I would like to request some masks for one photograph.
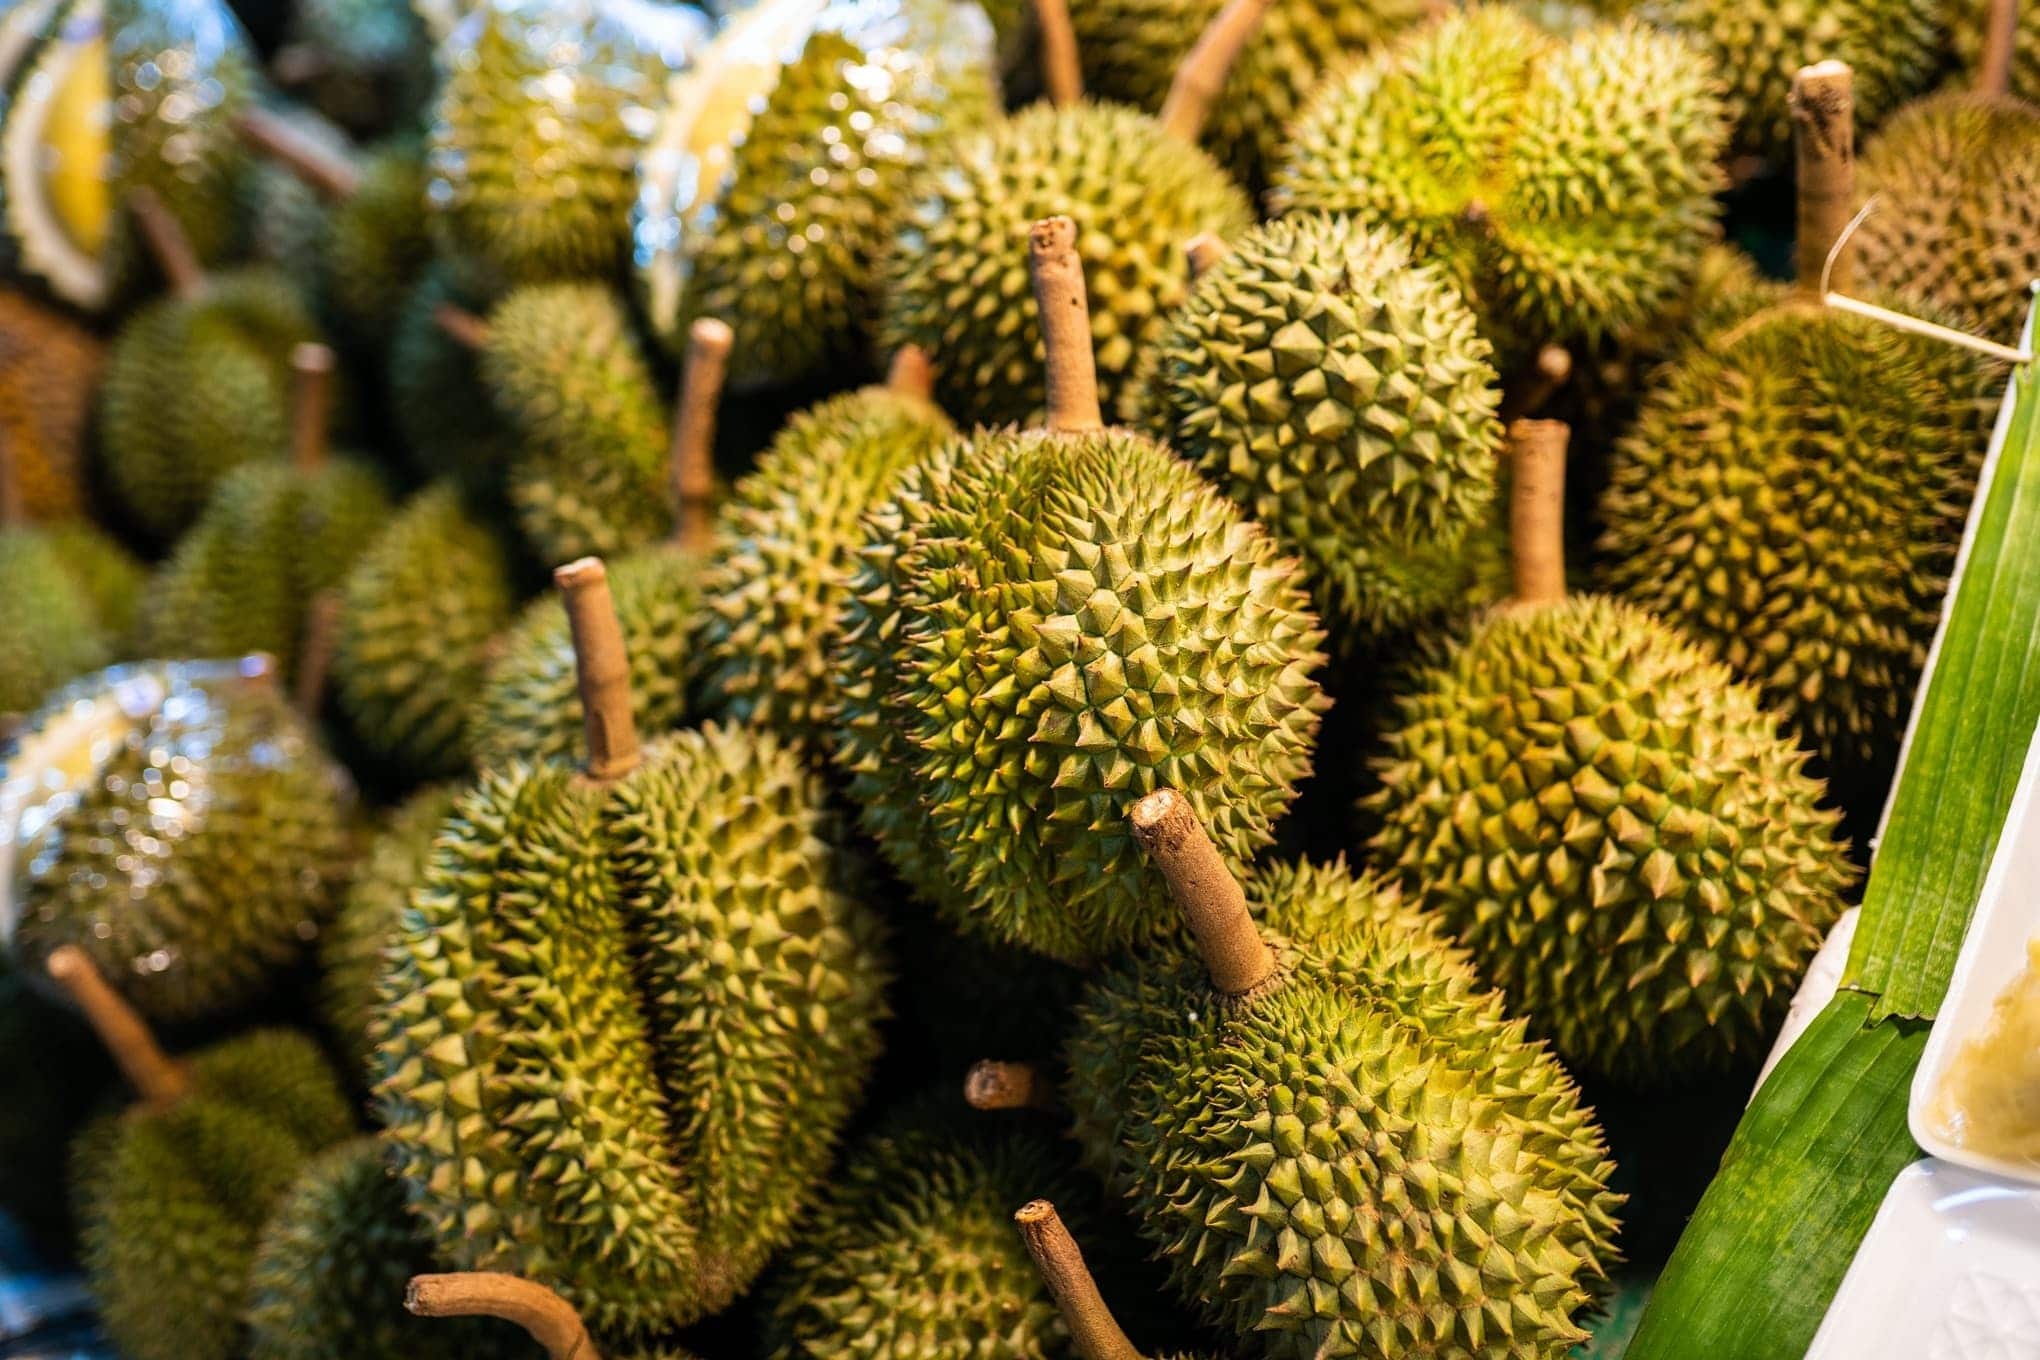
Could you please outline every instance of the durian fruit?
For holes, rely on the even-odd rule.
[[[433,1325],[417,1319],[403,1305],[410,1278],[432,1266],[429,1244],[406,1211],[402,1188],[389,1173],[376,1139],[360,1136],[321,1151],[299,1173],[260,1233],[248,1275],[248,1360],[409,1360],[426,1355],[448,1360],[516,1360],[529,1354],[516,1329],[486,1320]]]
[[[393,421],[412,462],[429,478],[454,480],[471,498],[487,501],[503,496],[507,474],[520,449],[517,434],[499,412],[481,372],[479,348],[463,323],[481,299],[460,280],[458,272],[443,263],[428,267],[402,302],[390,334],[384,375]]]
[[[1365,55],[1440,10],[1433,0],[1276,0],[1224,83],[1202,141],[1242,182],[1257,183],[1276,162],[1287,129],[1328,70]],[[1089,0],[1069,6],[1087,88],[1097,96],[1153,111],[1161,108],[1174,70],[1187,53],[1192,39],[1220,10],[1224,0]]]
[[[1182,794],[1160,789],[1132,806],[1132,829],[1167,878],[1194,938],[1122,964],[1093,983],[1072,1035],[1069,1091],[1077,1135],[1091,1164],[1128,1206],[1180,1299],[1273,1360],[1455,1356],[1558,1360],[1586,1335],[1578,1323],[1617,1257],[1605,1141],[1566,1073],[1478,983],[1467,960],[1379,881],[1335,868],[1277,871],[1252,883],[1260,921]]]
[[[333,901],[353,854],[353,790],[344,773],[326,757],[281,692],[266,658],[236,661],[159,662],[111,667],[60,689],[24,727],[0,777],[0,923],[17,964],[32,971],[60,946],[78,945],[135,1006],[157,1021],[179,1022],[227,1012],[260,992],[275,971],[297,958]]]
[[[1164,931],[1170,925],[1162,885],[1122,831],[1124,804],[1160,784],[1197,780],[1197,804],[1235,864],[1265,845],[1307,771],[1324,698],[1313,678],[1323,640],[1293,559],[1158,443],[1101,421],[1074,223],[1062,217],[1035,224],[1029,243],[1049,361],[1047,428],[985,430],[951,442],[903,476],[891,500],[869,516],[833,662],[839,698],[834,750],[868,830],[899,874],[959,930],[1080,964]]]
[[[65,519],[85,514],[86,457],[92,404],[104,362],[104,346],[97,336],[59,312],[14,289],[0,288],[0,439],[7,442],[25,517],[36,520]]]
[[[488,672],[497,640],[512,621],[518,601],[513,562],[501,533],[467,504],[456,486],[441,482],[419,492],[395,514],[360,554],[340,586],[341,612],[333,667],[338,703],[350,730],[374,756],[410,778],[449,777],[468,768],[475,750],[477,698]]]
[[[1069,101],[1025,108],[984,135],[966,140],[933,166],[917,206],[900,225],[888,256],[882,341],[889,351],[917,345],[935,364],[939,405],[962,421],[989,424],[1032,419],[1044,405],[1042,343],[1025,312],[1030,280],[1022,264],[1023,224],[1052,214],[1071,217],[1082,234],[1095,360],[1108,410],[1115,407],[1141,349],[1153,341],[1188,289],[1176,255],[1182,243],[1202,233],[1227,238],[1248,230],[1255,218],[1248,197],[1196,143],[1212,106],[1212,96],[1268,0],[1232,0],[1179,70],[1163,113],[1155,118],[1119,105]],[[1066,71],[1050,80],[1052,90],[1075,84]],[[1066,32],[1050,51],[1074,50]]]
[[[612,275],[625,264],[636,163],[644,148],[667,65],[660,50],[622,20],[621,7],[590,0],[503,0],[473,8],[440,48],[436,58],[446,73],[431,115],[429,205],[441,248],[510,283]]]
[[[1461,288],[1509,369],[1546,344],[1591,344],[1647,323],[1678,296],[1717,229],[1720,155],[1728,132],[1716,77],[1703,57],[1682,39],[1630,20],[1594,26],[1565,40],[1546,34],[1516,10],[1488,2],[1416,31],[1323,86],[1294,125],[1270,197],[1278,211],[1345,214],[1409,238],[1414,256],[1440,269]]]
[[[331,198],[318,184],[301,175],[268,148],[267,139],[286,140],[302,156],[316,156],[322,169],[337,172],[352,167],[355,148],[344,131],[311,109],[280,103],[243,110],[235,122],[242,136],[258,154],[240,180],[249,227],[249,254],[253,260],[273,267],[292,279],[311,301],[329,227]]]
[[[53,689],[81,674],[105,665],[115,652],[115,635],[107,628],[85,582],[73,571],[59,538],[41,526],[9,523],[0,515],[0,580],[6,584],[0,595],[0,723],[35,710]]]
[[[242,1317],[259,1233],[313,1155],[352,1132],[353,1115],[337,1079],[315,1045],[294,1030],[253,1030],[183,1058],[171,1059],[81,949],[67,945],[47,957],[48,974],[83,1010],[137,1093],[137,1104],[86,1129],[72,1149],[72,1179],[80,1223],[82,1260],[105,1333],[127,1360],[239,1360],[248,1353]]]
[[[429,101],[433,83],[430,43],[424,23],[409,0],[301,0],[291,8],[288,44],[277,52],[272,70],[279,82],[308,98],[319,111],[358,136],[374,136],[417,121]]]
[[[558,569],[580,661],[587,747],[582,770],[555,762],[488,771],[456,804],[388,948],[378,996],[378,1107],[410,1207],[450,1266],[508,1270],[560,1291],[600,1332],[639,1338],[719,1311],[750,1285],[821,1181],[876,1055],[887,973],[878,915],[861,900],[862,871],[846,849],[820,782],[772,735],[716,726],[666,737],[640,751],[632,718],[628,661],[600,561],[590,559]]]
[[[578,1310],[552,1289],[522,1277],[495,1272],[478,1271],[413,1276],[404,1294],[404,1306],[420,1317],[495,1319],[518,1326],[544,1350],[548,1360],[667,1360],[695,1360],[689,1353],[675,1345],[660,1343],[598,1348]]]
[[[992,29],[977,6],[945,0],[908,0],[876,8],[852,0],[767,0],[732,18],[717,39],[668,85],[664,114],[639,170],[634,263],[653,329],[678,350],[694,320],[711,316],[735,330],[733,382],[741,386],[796,379],[860,352],[879,297],[878,261],[912,197],[918,173],[953,141],[983,131],[997,115]]]
[[[100,396],[98,441],[108,489],[124,513],[157,542],[171,542],[196,520],[220,478],[243,463],[270,457],[289,447],[290,355],[296,345],[318,339],[307,305],[285,277],[264,269],[246,269],[208,276],[196,270],[190,250],[158,200],[144,195],[134,203],[166,268],[178,281],[173,293],[145,304],[130,316],[112,343]]]
[[[887,499],[903,471],[927,458],[953,427],[931,400],[933,376],[924,357],[911,347],[895,356],[888,384],[838,396],[794,417],[724,503],[715,522],[715,547],[702,576],[700,622],[692,663],[704,715],[767,725],[811,744],[820,743],[834,703],[827,659],[863,535],[862,518]]]
[[[321,981],[318,997],[320,1018],[352,1062],[350,1076],[372,1074],[376,1058],[370,1036],[375,1011],[377,982],[386,945],[395,934],[412,892],[425,874],[440,829],[450,817],[461,789],[454,783],[427,785],[386,816],[355,868],[337,912],[319,935],[318,958]]]
[[[1403,626],[1438,607],[1463,540],[1485,520],[1494,497],[1500,391],[1490,348],[1454,286],[1433,268],[1415,263],[1402,239],[1353,219],[1301,214],[1252,229],[1200,274],[1185,305],[1174,312],[1143,363],[1144,379],[1122,406],[1128,421],[1157,433],[1302,558],[1326,614],[1373,634]]]
[[[923,1096],[895,1112],[851,1153],[775,1275],[763,1332],[769,1360],[902,1360],[916,1356],[984,1356],[1007,1360],[1045,1360],[1070,1353],[1068,1331],[1011,1227],[1012,1211],[1030,1196],[1045,1191],[1086,1204],[1096,1200],[1045,1131],[1023,1122],[974,1115],[951,1096]]]
[[[1078,1247],[1052,1201],[1035,1198],[1012,1215],[1022,1239],[1071,1336],[1074,1351],[1085,1360],[1146,1360],[1114,1318]],[[1201,1355],[1178,1352],[1155,1360],[1205,1360]]]
[[[1831,811],[1775,712],[1708,652],[1641,608],[1599,596],[1566,597],[1560,544],[1566,428],[1551,421],[1513,425],[1515,600],[1489,613],[1445,662],[1428,670],[1402,700],[1380,767],[1374,858],[1470,949],[1480,968],[1572,1063],[1633,1081],[1655,1084],[1761,1055],[1854,876]]]
[[[242,236],[237,182],[245,162],[231,125],[234,114],[251,100],[260,78],[244,34],[221,0],[25,0],[15,8],[19,59],[0,63],[7,76],[0,101],[0,274],[31,284],[81,311],[102,311],[139,283],[144,262],[134,232],[117,207],[139,191],[163,202],[203,263],[218,263],[232,254]]]
[[[276,659],[286,676],[299,677],[313,599],[337,587],[389,517],[390,501],[379,473],[365,461],[351,456],[329,456],[328,433],[337,360],[332,350],[319,343],[295,345],[290,358],[295,381],[289,459],[263,460],[238,467],[221,478],[202,513],[153,580],[142,620],[142,651],[157,656],[226,657],[264,651]]]
[[[9,966],[4,951],[0,951],[0,1213],[4,1213],[55,1260],[68,1259],[72,1217],[65,1191],[66,1152],[73,1138],[92,1116],[116,1076],[91,1032],[66,1008],[42,996],[28,980]]]

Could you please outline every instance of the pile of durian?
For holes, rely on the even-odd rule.
[[[80,1264],[106,1352],[133,1360],[567,1360],[1553,1357],[1613,1353],[1721,1145],[1807,962],[1848,902],[1927,651],[2040,248],[2040,15],[1999,0],[1038,0],[752,0],[305,0],[233,14],[218,0],[10,0],[0,29],[0,1207],[48,1259]]]

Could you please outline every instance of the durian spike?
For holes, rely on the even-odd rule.
[[[45,965],[49,977],[73,999],[143,1103],[159,1109],[176,1103],[189,1093],[191,1079],[186,1065],[166,1054],[139,1013],[104,978],[92,960],[76,945],[63,945],[51,951]]]
[[[281,165],[329,201],[340,202],[352,197],[360,185],[360,172],[350,159],[307,135],[302,128],[271,110],[255,106],[244,110],[234,119],[237,134],[257,152]]]
[[[182,227],[154,191],[146,187],[138,187],[128,191],[126,206],[133,217],[149,252],[175,295],[188,300],[197,297],[204,289],[205,273]]]
[[[26,522],[26,510],[20,480],[13,434],[10,430],[0,429],[0,530],[15,527]]]
[[[1519,419],[1508,425],[1507,436],[1511,465],[1510,544],[1515,602],[1520,605],[1538,606],[1561,602],[1566,594],[1563,536],[1565,471],[1570,428],[1560,421]]]
[[[1107,1307],[1077,1245],[1050,1201],[1035,1199],[1014,1214],[1020,1234],[1068,1328],[1081,1360],[1143,1360]]]
[[[515,1324],[527,1332],[552,1360],[602,1360],[577,1310],[552,1289],[521,1277],[497,1272],[462,1272],[412,1276],[407,1286],[403,1306],[417,1317],[490,1317]]]
[[[452,303],[439,303],[434,307],[432,315],[434,324],[451,339],[469,349],[479,350],[489,342],[490,334],[488,322],[471,311]]]
[[[1230,0],[1205,29],[1177,69],[1157,119],[1165,133],[1193,146],[1198,142],[1225,83],[1241,52],[1258,31],[1272,0]]]
[[[1983,49],[1977,77],[1977,92],[1989,98],[2001,100],[2009,96],[2017,35],[2017,0],[1991,0]]]
[[[933,366],[925,350],[915,344],[903,344],[894,354],[889,364],[885,386],[894,393],[903,397],[930,403],[934,400],[935,375]]]
[[[965,1101],[971,1108],[981,1111],[1021,1110],[1051,1111],[1061,1108],[1053,1083],[1037,1065],[1026,1062],[980,1060],[969,1069],[964,1082]]]
[[[732,329],[719,319],[701,318],[692,323],[671,430],[669,456],[676,510],[673,542],[682,549],[706,553],[712,543],[714,475],[713,447],[716,419],[733,339]]]
[[[1134,804],[1130,815],[1134,837],[1160,870],[1195,939],[1213,987],[1224,995],[1241,996],[1266,982],[1276,971],[1275,959],[1253,923],[1243,891],[1183,796],[1165,787],[1143,797]]]
[[[1061,106],[1074,105],[1083,98],[1083,88],[1080,59],[1066,0],[1032,0],[1032,8],[1040,38],[1043,85],[1052,103]]]
[[[1029,259],[1033,290],[1044,336],[1048,430],[1077,433],[1103,428],[1083,266],[1075,245],[1076,229],[1070,217],[1058,216],[1036,221],[1029,230]]]
[[[1846,63],[1829,60],[1799,70],[1793,78],[1789,100],[1795,152],[1797,196],[1796,251],[1797,285],[1802,292],[1818,297],[1830,255],[1855,210],[1855,149],[1852,70]],[[1827,272],[1829,290],[1849,292],[1854,261],[1844,251]]]
[[[323,707],[327,683],[336,649],[343,598],[337,588],[316,592],[309,603],[299,652],[292,706],[309,722],[316,721]]]
[[[294,466],[302,473],[315,473],[325,464],[328,447],[328,435],[332,409],[336,358],[332,349],[318,342],[302,342],[293,347],[290,358],[293,375],[291,452]]]
[[[1194,282],[1225,258],[1228,248],[1222,238],[1212,233],[1198,233],[1184,247],[1189,277]]]
[[[554,575],[569,619],[580,696],[584,712],[585,775],[592,782],[610,783],[631,772],[641,761],[629,683],[628,657],[602,559],[589,556],[556,568]]]

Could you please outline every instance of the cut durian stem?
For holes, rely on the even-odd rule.
[[[326,462],[336,366],[336,355],[328,346],[315,342],[302,342],[293,347],[290,360],[293,374],[291,450],[293,464],[298,471],[308,474],[317,472]]]
[[[1194,282],[1223,260],[1229,250],[1223,239],[1212,233],[1198,233],[1184,247],[1189,277]]]
[[[462,1272],[413,1276],[407,1284],[404,1307],[415,1316],[434,1318],[489,1316],[521,1327],[546,1353],[550,1360],[601,1360],[600,1354],[577,1310],[552,1289],[525,1278],[498,1272]]]
[[[328,589],[315,594],[308,604],[293,691],[293,706],[308,721],[316,720],[323,707],[328,680],[337,645],[343,598],[338,589]]]
[[[676,510],[673,540],[682,549],[705,553],[712,543],[714,476],[713,445],[717,410],[725,379],[734,332],[724,321],[704,317],[692,323],[670,437],[669,456]]]
[[[1067,1326],[1076,1349],[1083,1360],[1143,1360],[1106,1305],[1076,1243],[1050,1201],[1038,1198],[1022,1207],[1014,1216],[1019,1232]]]
[[[630,773],[640,762],[640,749],[632,708],[627,650],[617,617],[603,561],[590,556],[562,566],[553,572],[568,616],[575,658],[578,686],[584,714],[585,774],[590,781],[607,784]]]
[[[167,1055],[140,1014],[107,982],[89,956],[76,945],[64,945],[52,950],[44,964],[49,977],[72,998],[143,1103],[159,1109],[176,1103],[188,1094],[191,1082],[187,1065]]]
[[[1563,534],[1565,473],[1570,428],[1560,421],[1520,419],[1509,424],[1507,434],[1511,464],[1510,545],[1515,603],[1526,606],[1540,606],[1562,602],[1566,595]]]
[[[1052,1111],[1061,1108],[1054,1084],[1037,1065],[1027,1062],[980,1060],[966,1074],[964,1089],[966,1104],[979,1111],[1029,1110]]]
[[[1258,30],[1272,0],[1231,0],[1207,26],[1177,69],[1157,119],[1165,132],[1193,146],[1199,141],[1219,95],[1239,55]]]
[[[1796,249],[1797,285],[1803,292],[1817,296],[1825,290],[1847,292],[1854,269],[1845,251],[1830,261],[1856,208],[1853,72],[1846,63],[1830,60],[1800,69],[1793,78],[1789,100],[1794,139],[1797,194]]]
[[[1083,96],[1083,84],[1077,44],[1066,0],[1032,0],[1032,7],[1039,35],[1043,84],[1051,103],[1066,106],[1079,102]]]
[[[178,221],[153,190],[143,186],[129,190],[126,202],[148,250],[175,295],[185,299],[197,298],[204,289],[205,273],[196,253]]]
[[[934,399],[935,372],[928,354],[919,345],[903,344],[894,354],[889,364],[885,386],[895,394],[931,404]]]
[[[235,117],[235,130],[256,152],[281,165],[326,199],[337,202],[351,198],[360,186],[360,171],[349,158],[307,135],[300,126],[270,110],[258,106],[246,108]]]
[[[490,336],[488,321],[472,312],[451,302],[441,302],[432,309],[432,321],[446,335],[460,345],[473,350],[480,350],[487,344]]]
[[[1275,958],[1253,923],[1241,885],[1231,872],[1184,796],[1164,787],[1136,801],[1130,813],[1134,837],[1163,874],[1172,897],[1193,934],[1214,989],[1228,996],[1245,995],[1269,980],[1276,971]]]
[[[1029,259],[1032,284],[1045,342],[1047,429],[1063,432],[1093,431],[1103,427],[1085,281],[1081,259],[1075,246],[1076,228],[1070,217],[1060,216],[1035,221],[1029,231]]]
[[[1984,43],[1977,78],[1977,93],[1992,99],[2004,99],[2009,95],[2017,36],[2017,0],[1991,0]]]

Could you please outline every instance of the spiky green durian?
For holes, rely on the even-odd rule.
[[[332,209],[329,199],[286,164],[262,156],[239,178],[250,228],[250,250],[255,259],[278,270],[312,297],[330,232]],[[260,109],[255,116],[287,130],[291,137],[337,164],[352,164],[356,149],[343,130],[309,108],[280,102]]]
[[[493,642],[513,618],[518,599],[510,556],[500,534],[466,506],[456,487],[442,483],[422,491],[396,513],[358,558],[344,580],[334,670],[339,705],[353,732],[378,756],[416,778],[446,777],[466,769],[474,753],[476,696],[488,672]]]
[[[1236,63],[1218,99],[1202,142],[1244,182],[1253,182],[1275,163],[1288,127],[1330,66],[1362,56],[1438,10],[1430,0],[1275,0]],[[1175,71],[1197,36],[1223,8],[1224,0],[1091,0],[1070,6],[1087,92],[1151,111],[1161,109]]]
[[[4,951],[0,951],[0,1211],[7,1214],[56,1260],[67,1259],[72,1217],[65,1191],[65,1164],[68,1145],[100,1105],[115,1076],[100,1046],[77,1017],[44,997],[7,963]]]
[[[1831,59],[1847,62],[1854,70],[1854,98],[1858,128],[1873,126],[1910,98],[1927,91],[1943,71],[1948,5],[1942,0],[1776,0],[1756,6],[1737,0],[1649,0],[1643,7],[1651,17],[1687,35],[1728,83],[1734,149],[1783,160],[1793,144],[1787,97],[1794,71],[1810,62]]]
[[[557,599],[543,598],[530,602],[503,637],[471,716],[476,763],[484,769],[570,757],[579,747],[583,718],[568,620]],[[608,577],[627,648],[635,724],[649,735],[673,730],[691,715],[687,698],[693,664],[693,638],[699,625],[699,594],[703,568],[699,558],[663,545],[619,561]]]
[[[555,564],[582,556],[626,553],[669,532],[673,519],[664,407],[620,296],[595,282],[528,285],[509,294],[490,314],[480,369],[500,411],[524,443],[510,474],[509,492],[520,526],[541,560]]]
[[[24,513],[33,520],[54,520],[82,515],[86,506],[85,475],[92,407],[104,361],[104,342],[69,318],[13,289],[0,288],[0,438],[7,440]]]
[[[157,663],[112,667],[60,689],[26,725],[0,779],[0,814],[12,867],[0,882],[0,910],[16,960],[35,968],[59,945],[76,944],[145,1014],[172,1022],[219,1014],[255,996],[276,970],[296,958],[331,905],[352,854],[352,788],[278,690],[272,672],[250,661]]]
[[[442,264],[428,268],[402,304],[389,340],[385,377],[396,427],[414,463],[429,477],[453,479],[472,496],[491,499],[502,494],[508,469],[520,451],[517,436],[495,406],[476,351],[448,334],[437,319],[441,308],[451,306],[472,311],[480,299],[460,283],[454,271]]]
[[[333,317],[350,335],[375,344],[383,343],[412,289],[433,260],[425,208],[428,177],[421,143],[412,138],[402,137],[368,148],[359,160],[359,178],[353,193],[331,210],[320,274],[322,300]]]
[[[424,24],[409,0],[301,0],[291,8],[288,48],[279,57],[279,76],[302,76],[296,81],[320,112],[359,135],[371,135],[416,121],[429,100],[433,82],[430,42]]]
[[[386,944],[395,934],[411,894],[424,875],[437,834],[452,812],[461,788],[451,783],[431,785],[419,790],[386,817],[355,868],[339,910],[321,932],[318,952],[321,980],[319,996],[321,1020],[355,1062],[355,1072],[371,1072],[375,1061],[370,1035],[376,1004],[376,987]]]
[[[107,636],[117,659],[132,656],[139,611],[145,595],[145,566],[120,543],[92,522],[82,519],[66,519],[43,523],[38,529],[90,603],[92,615]]]
[[[445,76],[433,109],[430,132],[430,207],[443,252],[467,257],[509,282],[608,275],[624,263],[636,164],[649,130],[665,67],[661,57],[594,0],[504,0],[469,13],[437,54]]]
[[[1439,268],[1461,288],[1508,367],[1548,342],[1595,342],[1647,322],[1677,297],[1717,229],[1718,160],[1728,131],[1715,77],[1705,60],[1681,39],[1631,21],[1596,26],[1565,40],[1545,34],[1521,13],[1484,3],[1413,33],[1320,88],[1293,128],[1270,195],[1279,210],[1342,213],[1409,238],[1415,257]]]
[[[1557,1360],[1586,1335],[1576,1323],[1616,1258],[1606,1143],[1568,1076],[1477,981],[1467,960],[1379,881],[1335,867],[1274,870],[1251,884],[1266,950],[1260,980],[1236,995],[1220,990],[1197,953],[1179,943],[1117,968],[1094,983],[1072,1032],[1070,1094],[1079,1140],[1112,1189],[1126,1198],[1179,1296],[1272,1358],[1465,1356],[1493,1360]],[[1256,933],[1236,895],[1228,928],[1250,941]]]
[[[505,1360],[529,1354],[528,1343],[516,1328],[492,1320],[428,1321],[410,1315],[403,1303],[409,1278],[433,1267],[429,1243],[406,1211],[403,1190],[387,1169],[377,1140],[362,1136],[319,1152],[299,1173],[261,1231],[248,1275],[249,1360],[407,1360],[428,1355],[451,1360]]]
[[[1097,364],[1108,410],[1116,402],[1141,347],[1152,342],[1188,290],[1181,258],[1183,244],[1203,232],[1231,238],[1252,226],[1253,214],[1246,196],[1205,153],[1169,135],[1154,119],[1121,106],[1085,104],[1066,108],[1037,104],[958,148],[927,181],[927,195],[897,235],[890,260],[883,340],[888,351],[913,343],[929,355],[936,366],[938,402],[961,421],[989,423],[1027,419],[1043,405],[1042,344],[1031,319],[1024,241],[1027,223],[1049,214],[1065,214],[1077,221],[1089,293]]]
[[[981,131],[997,116],[991,28],[976,7],[943,0],[907,0],[877,9],[849,1],[768,0],[733,20],[716,42],[670,83],[664,118],[640,169],[636,264],[653,327],[677,352],[696,318],[720,319],[735,330],[730,377],[738,385],[797,378],[860,351],[879,298],[878,262],[923,166],[956,139]]]
[[[834,706],[827,659],[863,535],[862,517],[888,496],[903,470],[928,457],[950,429],[949,420],[922,395],[874,387],[834,398],[793,418],[719,511],[715,550],[701,578],[700,630],[692,663],[705,714],[772,726],[807,742],[821,739]]]
[[[100,400],[100,447],[108,487],[125,513],[157,540],[168,543],[194,522],[221,476],[244,462],[272,457],[288,447],[290,375],[289,357],[296,344],[317,340],[316,329],[304,302],[286,279],[267,270],[237,270],[207,279],[200,297],[161,297],[134,312],[112,344]]]
[[[1490,348],[1455,288],[1428,266],[1415,265],[1401,239],[1353,220],[1305,213],[1251,230],[1204,272],[1143,361],[1144,381],[1123,405],[1130,421],[1150,427],[1302,558],[1328,612],[1374,632],[1395,628],[1432,609],[1452,574],[1438,568],[1485,517],[1494,496],[1500,394]]]
[[[1004,1117],[974,1116],[954,1098],[929,1095],[896,1111],[848,1157],[776,1275],[764,1332],[770,1360],[901,1360],[908,1356],[962,1356],[999,1360],[1052,1360],[1069,1352],[1068,1330],[1012,1226],[1012,1214],[1019,1205],[1042,1194],[1073,1199],[1079,1216],[1095,1199],[1044,1130]]]
[[[82,582],[71,572],[51,537],[35,526],[0,529],[0,581],[7,583],[0,595],[0,714],[18,715],[35,710],[54,688],[109,661],[113,652],[112,640]]]
[[[716,1312],[748,1286],[819,1184],[875,1057],[886,975],[877,916],[859,899],[863,877],[842,843],[821,782],[771,734],[714,726],[654,741],[633,769],[614,737],[630,728],[627,707],[605,715],[586,776],[558,763],[487,772],[455,806],[391,944],[379,994],[379,1108],[410,1205],[446,1259],[460,1268],[510,1270],[559,1290],[600,1332],[641,1336]]]
[[[1900,111],[1869,145],[1859,164],[1859,188],[1878,201],[1850,242],[1858,270],[1866,283],[1882,292],[1924,304],[1960,326],[2006,344],[2016,343],[2032,302],[2031,283],[2040,276],[2040,108],[2018,101],[1957,92],[1919,101]]]
[[[1606,584],[1723,658],[1789,718],[1803,740],[1831,761],[1876,763],[1894,753],[1931,640],[1984,448],[1990,367],[1964,350],[1821,307],[1762,293],[1743,299],[1741,322],[1696,346],[1658,377],[1635,425],[1614,451],[1602,504]]]

